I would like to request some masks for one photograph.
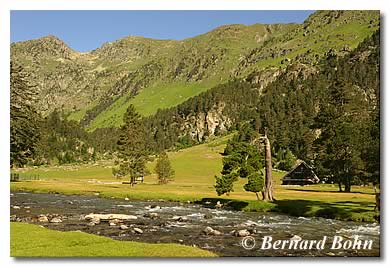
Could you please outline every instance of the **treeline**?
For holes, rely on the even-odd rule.
[[[92,133],[85,131],[78,122],[66,119],[65,114],[55,110],[45,118],[42,117],[37,129],[39,139],[35,145],[35,151],[34,155],[27,163],[34,165],[58,165],[74,163],[80,163],[94,161],[98,159],[107,158],[111,158],[111,152],[116,149],[116,134],[119,129],[100,129]]]
[[[94,161],[98,159],[106,159],[111,157],[112,153],[117,147],[117,139],[119,130],[116,128],[109,128],[99,129],[93,132],[87,132],[78,122],[66,119],[66,115],[61,112],[55,110],[42,120],[39,128],[40,138],[36,147],[36,153],[31,163],[35,165],[50,164],[60,164],[78,163]]]

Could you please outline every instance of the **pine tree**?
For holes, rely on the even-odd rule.
[[[351,192],[351,181],[353,177],[359,174],[364,168],[361,156],[361,144],[365,143],[364,126],[364,122],[367,118],[367,112],[364,97],[352,86],[336,80],[328,90],[328,99],[322,107],[316,119],[317,127],[321,129],[321,133],[319,137],[315,142],[317,153],[316,162],[323,175],[333,176],[339,185],[339,190],[342,191],[342,186],[344,183],[344,191]]]
[[[124,115],[124,123],[120,130],[120,134],[119,139],[117,143],[118,149],[119,165],[119,169],[118,171],[124,175],[130,175],[130,184],[132,187],[135,183],[137,178],[145,176],[148,172],[146,167],[146,163],[148,159],[148,153],[146,147],[145,140],[146,132],[143,125],[141,116],[136,112],[134,106],[130,105]]]
[[[11,168],[16,167],[21,167],[27,163],[34,155],[36,150],[36,146],[39,138],[40,117],[34,107],[37,95],[37,88],[29,83],[27,74],[24,71],[21,66],[16,65],[15,63],[11,62],[11,89],[10,118],[11,122],[10,141],[10,162]]]
[[[233,184],[240,178],[248,179],[247,184],[243,187],[247,191],[255,193],[257,198],[260,199],[259,194],[262,190],[264,185],[263,162],[263,157],[260,155],[258,147],[252,143],[257,137],[256,133],[250,126],[245,126],[233,139],[228,142],[223,154],[223,168],[221,172],[222,176],[215,176],[216,181],[215,188],[218,195],[228,194],[233,191]]]
[[[166,152],[162,152],[159,156],[156,163],[155,172],[156,172],[158,176],[159,184],[167,184],[169,180],[170,180],[174,177],[175,173],[174,169],[171,166],[171,165],[170,161]]]

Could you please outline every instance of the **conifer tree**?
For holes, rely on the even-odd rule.
[[[166,152],[162,152],[159,156],[156,163],[155,172],[156,172],[158,176],[159,184],[167,184],[170,179],[175,175],[175,172],[171,165],[170,161]]]
[[[35,153],[37,144],[39,137],[38,131],[40,122],[40,117],[34,107],[34,102],[36,101],[37,93],[37,88],[29,83],[27,74],[24,71],[21,66],[11,62],[11,80],[10,118],[11,123],[10,136],[10,162],[11,168],[16,167],[21,167],[27,163],[29,159],[31,159]]]
[[[244,187],[245,190],[256,194],[257,199],[260,199],[259,194],[262,190],[264,185],[263,158],[260,154],[258,147],[251,142],[256,139],[257,135],[255,131],[249,126],[245,126],[233,139],[228,142],[223,154],[223,168],[221,172],[222,176],[218,177],[215,177],[216,181],[215,188],[218,195],[228,194],[234,191],[233,188],[234,182],[238,181],[239,178],[243,178],[248,179],[247,183]]]
[[[130,185],[132,186],[136,183],[136,178],[145,176],[148,172],[146,165],[148,157],[145,141],[146,132],[143,124],[141,116],[137,113],[133,105],[130,105],[124,115],[124,123],[120,130],[120,134],[119,139],[117,143],[118,148],[119,166],[119,172],[124,175],[130,175]]]
[[[342,191],[342,185],[344,185],[344,192],[351,192],[351,181],[353,177],[359,174],[364,168],[361,156],[361,146],[365,141],[364,121],[368,118],[368,115],[364,98],[359,91],[352,86],[341,81],[335,81],[328,90],[328,98],[324,105],[321,106],[321,110],[316,118],[317,127],[321,129],[321,133],[319,137],[315,142],[317,154],[316,160],[317,164],[323,175],[329,175],[335,179],[339,185],[339,190]]]

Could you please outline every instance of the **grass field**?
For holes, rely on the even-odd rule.
[[[41,226],[21,223],[11,223],[11,227],[10,231],[11,235],[11,257],[98,257],[104,255],[104,257],[215,257],[216,255],[210,252],[197,248],[176,244],[150,244],[137,242],[123,241],[119,241],[108,238],[80,232],[63,232],[46,229]]]
[[[374,221],[375,196],[371,187],[362,187],[354,186],[352,194],[339,192],[336,185],[323,184],[308,186],[281,186],[280,179],[285,172],[273,171],[273,177],[275,184],[275,202],[267,203],[256,200],[255,194],[247,192],[242,188],[246,180],[241,178],[234,187],[234,191],[228,196],[217,197],[214,187],[215,181],[214,176],[219,175],[222,165],[222,158],[219,153],[223,151],[225,145],[230,136],[226,136],[197,146],[175,152],[170,152],[169,156],[176,173],[175,180],[167,185],[158,185],[156,174],[145,177],[144,184],[138,184],[132,188],[113,177],[111,169],[113,164],[109,161],[77,166],[44,167],[43,168],[18,170],[27,174],[39,174],[41,181],[25,181],[11,183],[11,190],[26,190],[36,192],[52,192],[68,194],[94,194],[103,197],[111,197],[137,199],[147,199],[177,201],[201,201],[207,199],[215,202],[219,200],[239,210],[250,211],[277,211],[296,216],[317,216],[347,220],[364,221]],[[153,172],[154,162],[148,164],[148,168]]]
[[[117,127],[121,125],[123,120],[123,115],[126,111],[129,105],[133,104],[137,111],[144,116],[149,116],[155,113],[159,109],[166,109],[178,105],[192,97],[197,95],[211,88],[216,83],[211,81],[200,83],[186,83],[164,84],[159,83],[145,88],[137,95],[129,101],[127,101],[127,95],[117,99],[113,105],[108,108],[105,112],[99,114],[91,123],[88,128],[89,132],[99,128],[112,126]]]

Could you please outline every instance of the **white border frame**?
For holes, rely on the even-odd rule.
[[[128,259],[92,259],[50,260],[34,259],[16,260],[9,257],[9,151],[9,78],[10,10],[282,10],[312,10],[361,9],[381,10],[381,22],[382,34],[381,58],[382,114],[382,181],[386,192],[388,192],[388,185],[386,181],[388,158],[387,159],[388,144],[385,139],[387,131],[388,111],[385,104],[387,99],[386,86],[386,77],[388,73],[385,67],[385,63],[389,62],[389,55],[385,50],[387,42],[388,30],[386,17],[389,13],[388,0],[257,0],[117,0],[2,0],[0,11],[0,46],[1,50],[0,72],[0,121],[1,125],[0,140],[0,165],[1,171],[0,188],[1,192],[0,196],[1,210],[0,222],[1,236],[1,247],[0,251],[3,264],[40,265],[44,264],[66,266],[73,264],[97,264],[101,265],[126,264],[159,264],[167,266],[198,265],[210,264],[221,266],[242,264],[256,266],[266,263],[288,264],[293,267],[303,264],[347,264],[362,265],[387,263],[387,255],[388,249],[384,240],[388,241],[388,232],[385,228],[385,219],[383,215],[389,213],[386,203],[381,205],[386,209],[382,211],[382,234],[381,259],[366,258],[326,259],[317,258],[313,259],[303,258],[242,258],[238,259],[228,258],[217,260],[172,260],[156,259],[152,260]]]

